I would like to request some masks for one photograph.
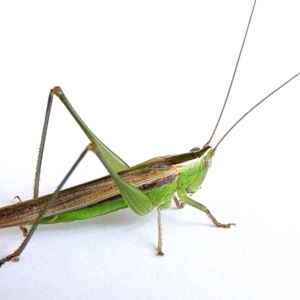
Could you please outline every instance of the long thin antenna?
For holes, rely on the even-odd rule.
[[[231,89],[239,63],[240,59],[243,49],[250,25],[252,17],[256,3],[256,0],[255,0],[253,6],[252,10],[248,23],[246,31],[244,37],[243,42],[241,47],[236,65],[234,71],[229,88],[220,114],[218,120],[210,138],[204,147],[209,145],[216,131],[222,117],[224,110],[226,106],[227,102]]]
[[[239,119],[233,125],[223,136],[219,141],[215,147],[214,150],[215,151],[218,146],[224,139],[235,126],[242,120],[252,111],[268,98],[279,90],[295,78],[299,75],[300,75],[300,72],[299,72],[287,81],[272,92],[260,101],[254,106],[249,110]]]

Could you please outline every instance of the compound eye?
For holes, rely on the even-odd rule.
[[[210,158],[206,158],[205,162],[205,166],[208,168],[210,168],[212,164],[212,159]]]

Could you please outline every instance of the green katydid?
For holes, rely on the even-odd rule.
[[[56,87],[50,93],[45,121],[35,180],[34,199],[0,209],[0,227],[19,226],[34,224],[27,237],[17,251],[1,260],[0,265],[10,260],[17,260],[33,233],[38,224],[51,224],[51,223],[72,221],[76,219],[83,219],[111,212],[123,208],[129,207],[136,213],[142,215],[149,213],[153,208],[157,206],[159,235],[158,244],[158,254],[162,256],[161,223],[160,210],[169,207],[172,197],[179,208],[185,203],[206,212],[216,226],[227,228],[234,224],[221,224],[213,217],[206,207],[192,200],[188,195],[197,192],[203,181],[217,147],[222,140],[213,148],[209,146],[212,136],[201,150],[194,147],[190,152],[179,155],[154,158],[131,168],[99,140],[86,126],[73,109],[60,88]],[[59,186],[54,194],[38,197],[39,178],[48,123],[53,95],[58,96],[65,105],[89,138],[91,142]],[[61,191],[62,186],[81,160],[88,149],[94,151],[111,175],[94,181]],[[266,96],[257,106],[270,96]],[[175,192],[181,201],[177,199]],[[222,111],[226,105],[225,101]]]

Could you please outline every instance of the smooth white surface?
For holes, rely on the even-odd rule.
[[[156,156],[185,152],[206,142],[214,126],[229,84],[251,9],[252,1],[151,1],[146,4],[139,1],[98,1],[66,2],[12,1],[8,4],[0,3],[1,50],[0,63],[1,98],[0,103],[1,152],[0,159],[0,206],[15,203],[14,196],[18,195],[24,200],[31,198],[36,158],[49,89],[59,84],[77,111],[99,138],[131,165]],[[24,252],[19,263],[6,263],[0,271],[0,299],[83,299],[279,299],[296,299],[299,295],[300,262],[299,221],[299,117],[300,77],[272,97],[237,127],[220,146],[203,186],[194,198],[207,206],[220,222],[237,222],[237,227],[227,230],[214,228],[204,214],[189,207],[178,212],[174,207],[163,212],[164,259],[155,256],[157,233],[155,212],[142,218],[127,210],[87,221],[40,227]],[[259,1],[254,16],[228,106],[213,145],[241,114],[300,70],[299,9],[296,1]],[[42,173],[41,194],[51,193],[89,141],[57,99],[54,104]],[[106,175],[105,171],[93,154],[89,154],[69,181],[68,186]],[[16,228],[0,230],[0,256],[8,255],[21,241],[21,232]]]

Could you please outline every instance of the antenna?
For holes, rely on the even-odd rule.
[[[247,115],[257,107],[263,102],[287,84],[294,79],[299,75],[300,75],[300,72],[299,72],[287,81],[272,92],[260,101],[243,115],[240,119],[237,120],[223,136],[219,141],[215,147],[214,150],[215,151],[218,146],[224,139],[240,121],[244,119]]]
[[[252,17],[256,3],[256,0],[255,0],[253,6],[246,30],[241,48],[239,54],[238,58],[234,71],[231,81],[226,97],[220,114],[214,129],[210,138],[204,147],[208,146],[210,143],[216,131],[222,117],[224,110],[226,106],[227,102],[231,89],[239,63],[240,59],[243,49],[250,25]]]

